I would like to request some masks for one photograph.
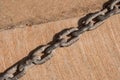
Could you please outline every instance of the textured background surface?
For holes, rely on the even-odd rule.
[[[20,23],[27,24],[35,24],[48,22],[53,21],[69,18],[74,17],[80,16],[93,11],[98,10],[100,9],[102,4],[108,0],[0,0],[0,28],[4,29],[7,28],[13,27],[13,25],[17,25],[22,24]],[[18,27],[20,26],[16,26]]]
[[[120,78],[120,15],[118,15],[112,17],[106,21],[103,25],[96,29],[96,30],[88,32],[82,35],[81,38],[78,42],[71,46],[67,48],[61,48],[57,49],[54,53],[56,54],[54,56],[51,60],[44,64],[39,66],[36,66],[30,69],[25,76],[21,79],[19,80],[119,80]],[[54,34],[60,31],[65,28],[70,27],[77,26],[78,17],[73,19],[68,19],[64,20],[40,25],[36,25],[29,27],[21,28],[17,28],[0,32],[0,72],[4,71],[6,69],[25,56],[32,50],[38,46],[41,45],[45,44],[49,41],[51,41]]]

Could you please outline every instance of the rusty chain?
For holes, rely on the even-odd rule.
[[[52,41],[46,45],[41,46],[36,49],[32,52],[33,53],[29,55],[18,62],[8,69],[2,73],[0,75],[0,80],[17,80],[21,78],[23,76],[24,76],[27,70],[28,69],[33,66],[35,65],[39,65],[44,63],[50,59],[53,55],[52,51],[53,52],[56,48],[65,47],[67,47],[71,45],[78,40],[79,40],[80,35],[85,32],[88,31],[94,30],[95,29],[103,23],[104,23],[105,20],[111,16],[116,14],[120,13],[120,0],[111,0],[107,2],[103,5],[103,9],[100,10],[100,11],[93,13],[91,13],[80,19],[78,27],[74,27],[72,28],[66,29],[60,32],[54,36],[53,41]]]

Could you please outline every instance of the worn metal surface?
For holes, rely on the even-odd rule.
[[[3,80],[16,80],[20,78],[25,74],[27,69],[29,69],[29,67],[40,64],[42,64],[51,58],[53,55],[52,51],[57,48],[60,47],[67,47],[71,45],[79,39],[81,33],[82,34],[84,32],[92,30],[96,28],[101,25],[104,21],[106,19],[115,14],[116,14],[120,13],[120,0],[112,0],[114,1],[110,1],[104,4],[103,9],[97,12],[89,14],[81,19],[80,18],[79,26],[75,28],[72,28],[66,29],[60,32],[54,36],[53,41],[50,42],[46,45],[44,45],[40,47],[29,55],[14,65],[3,73],[1,75],[0,79]]]

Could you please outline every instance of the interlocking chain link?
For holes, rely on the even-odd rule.
[[[27,70],[28,69],[33,66],[35,65],[39,65],[44,63],[50,59],[53,55],[53,51],[57,48],[63,47],[67,47],[71,45],[76,42],[76,41],[80,39],[79,38],[81,34],[87,31],[90,31],[95,29],[102,24],[103,24],[106,19],[113,15],[120,13],[120,0],[112,0],[108,1],[108,2],[104,4],[103,9],[97,12],[93,13],[91,13],[80,19],[78,27],[74,27],[72,28],[66,29],[60,32],[54,36],[53,41],[52,41],[49,43],[45,45],[41,46],[37,48],[33,51],[26,57],[18,62],[8,69],[2,73],[0,75],[0,80],[17,80],[21,78],[23,76],[24,76]]]

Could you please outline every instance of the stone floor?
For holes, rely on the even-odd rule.
[[[0,3],[0,28],[3,29],[15,27],[20,27],[17,25],[24,24],[31,24],[29,25],[36,24],[45,23],[47,22],[59,20],[69,18],[75,17],[79,17],[80,16],[96,10],[100,9],[102,4],[108,0],[1,0]]]

